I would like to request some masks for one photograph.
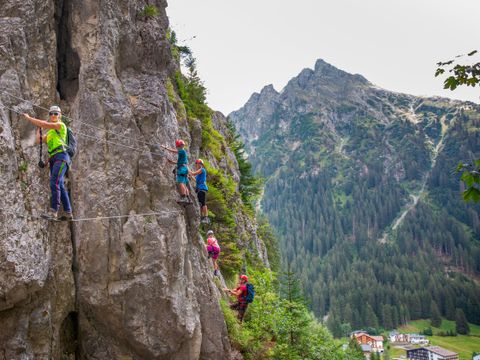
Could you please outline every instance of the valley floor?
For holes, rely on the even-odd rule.
[[[430,336],[426,337],[430,340],[431,345],[436,345],[458,353],[460,360],[471,360],[473,351],[480,352],[480,326],[469,323],[470,333],[468,336],[463,335],[459,335],[452,337],[437,336],[438,332],[443,332],[455,330],[455,322],[443,319],[442,324],[440,328],[432,328],[434,336]],[[430,320],[417,320],[410,322],[405,326],[399,328],[399,332],[414,332],[418,333],[426,328],[430,327]],[[405,355],[405,350],[401,350],[401,354]],[[393,351],[392,351],[390,355],[398,353]]]

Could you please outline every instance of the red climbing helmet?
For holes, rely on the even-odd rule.
[[[195,164],[199,164],[203,165],[204,164],[202,159],[197,159],[195,162]]]
[[[178,147],[184,146],[185,144],[185,142],[183,140],[179,139],[178,138],[175,142],[175,146]]]
[[[248,276],[244,275],[242,275],[241,274],[240,279],[245,281],[248,282]]]

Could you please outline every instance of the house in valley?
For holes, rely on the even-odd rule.
[[[409,334],[406,334],[400,333],[396,331],[392,331],[389,335],[389,341],[392,343],[407,343],[411,342],[409,341],[410,339]]]
[[[372,352],[372,349],[370,345],[366,344],[362,344],[361,346],[360,344],[363,353],[366,359],[370,359],[370,356]]]
[[[408,336],[410,344],[423,345],[427,345],[429,344],[429,340],[427,339],[425,335],[413,334],[405,334]]]
[[[383,344],[383,340],[384,340],[382,336],[377,336],[369,335],[368,333],[364,332],[356,332],[352,333],[352,338],[355,338],[360,345],[370,345],[371,349],[371,352],[376,352],[383,353],[384,351]]]
[[[426,347],[423,347],[415,349],[411,349],[407,350],[407,359],[410,360],[459,360],[458,354],[449,350],[442,348],[438,346],[430,346]]]

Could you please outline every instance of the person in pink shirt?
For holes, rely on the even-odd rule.
[[[217,262],[217,260],[219,256],[220,251],[220,247],[217,240],[214,236],[213,230],[209,230],[207,233],[207,242],[206,249],[209,255],[212,259],[214,268],[214,275],[217,276],[219,275],[219,268]]]

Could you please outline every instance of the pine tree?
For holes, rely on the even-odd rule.
[[[440,312],[436,303],[437,302],[432,301],[431,304],[431,326],[439,328],[441,326],[442,322],[441,315],[440,317]]]
[[[448,320],[455,320],[455,310],[453,294],[449,291],[446,296],[445,303],[445,315]]]
[[[308,326],[310,322],[308,311],[304,304],[304,299],[301,293],[299,282],[295,274],[291,271],[291,267],[289,263],[288,268],[281,278],[280,285],[283,312],[281,315],[282,320],[279,331],[281,337],[280,342],[284,341],[288,344],[290,348],[300,350],[302,342],[302,338],[307,336],[308,332]]]
[[[336,311],[333,308],[329,313],[326,325],[331,332],[334,337],[337,338],[341,338],[343,335],[340,320],[338,316]]]
[[[386,329],[392,329],[393,327],[393,321],[392,316],[391,309],[390,305],[386,304],[382,307],[383,327]]]
[[[470,330],[466,317],[462,309],[457,308],[455,314],[456,330],[458,334],[467,335],[469,334]]]
[[[342,323],[340,326],[341,332],[341,336],[344,337],[348,337],[352,331],[352,329],[350,323]]]
[[[297,302],[304,303],[304,297],[303,297],[299,281],[296,274],[292,271],[292,267],[290,263],[287,266],[287,271],[283,272],[280,278],[280,296],[290,302]]]
[[[365,356],[360,345],[354,337],[350,340],[348,347],[352,355],[361,359],[364,359],[365,357]]]
[[[353,314],[352,309],[349,303],[347,303],[343,311],[343,322],[346,323],[352,324],[353,322]]]
[[[365,309],[364,322],[367,327],[376,328],[378,327],[378,319],[369,303],[367,303],[367,305]]]

